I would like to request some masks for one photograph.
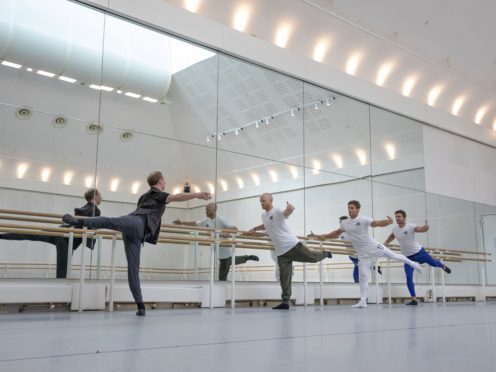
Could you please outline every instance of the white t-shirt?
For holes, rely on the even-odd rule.
[[[351,241],[350,240],[347,234],[346,233],[342,233],[339,237],[339,239],[347,241]],[[350,257],[354,257],[355,259],[357,257],[356,254],[350,254]]]
[[[394,227],[392,232],[395,237],[399,243],[402,253],[406,256],[410,256],[415,254],[419,252],[422,247],[415,239],[415,229],[418,225],[407,223],[401,228],[397,225]]]
[[[295,235],[290,230],[286,222],[286,218],[282,210],[274,207],[270,211],[262,213],[262,220],[265,229],[274,244],[276,255],[280,256],[292,249],[299,241]]]
[[[374,219],[366,216],[359,216],[353,219],[349,218],[341,222],[341,230],[345,231],[349,240],[351,241],[354,249],[355,249],[359,256],[363,256],[367,255],[376,250],[379,243],[372,238],[369,233],[369,227]]]
[[[228,221],[218,216],[213,219],[206,217],[201,220],[196,221],[196,225],[200,227],[212,228],[219,229],[227,228],[232,226]],[[231,248],[223,247],[219,247],[219,259],[223,259],[231,257]]]

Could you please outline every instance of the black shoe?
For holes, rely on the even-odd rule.
[[[333,257],[331,252],[329,251],[325,251],[326,257],[328,258],[332,258]]]
[[[450,274],[451,273],[451,269],[449,267],[445,266],[444,265],[443,269],[446,273]]]
[[[83,226],[83,221],[82,219],[78,219],[68,214],[64,214],[66,215],[63,215],[62,220],[64,223],[70,226],[77,228],[82,228]]]
[[[416,306],[418,305],[418,301],[414,300],[409,301],[411,302],[406,303],[407,306]]]
[[[247,255],[247,260],[259,261],[259,257],[255,255],[249,255],[248,257]]]
[[[380,266],[377,267],[378,274],[382,275],[382,271]]]
[[[136,313],[137,316],[144,316],[146,315],[146,311],[143,307],[142,309],[138,309]]]
[[[285,303],[282,303],[274,307],[272,307],[272,309],[279,310],[289,310],[289,304]]]

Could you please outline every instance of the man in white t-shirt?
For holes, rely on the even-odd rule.
[[[206,216],[205,218],[197,221],[181,221],[179,218],[172,222],[175,224],[184,225],[195,226],[218,229],[230,229],[237,230],[237,227],[233,226],[226,220],[218,216],[217,215],[217,205],[214,203],[208,203],[205,208]],[[219,281],[227,281],[227,277],[230,269],[232,260],[231,257],[231,248],[219,247]],[[235,265],[243,264],[250,260],[259,261],[259,257],[255,255],[245,255],[241,256],[235,256]]]
[[[268,193],[263,193],[260,198],[261,207],[265,211],[262,215],[262,219],[263,223],[251,229],[248,233],[253,233],[259,230],[265,230],[271,239],[275,249],[280,275],[280,282],[282,290],[282,303],[272,308],[278,310],[288,310],[291,295],[292,273],[292,267],[293,261],[315,263],[332,256],[331,252],[314,250],[309,249],[299,241],[297,237],[290,230],[286,220],[293,212],[295,207],[288,202],[284,210],[273,206],[273,199],[272,195]]]
[[[421,264],[426,263],[431,266],[440,268],[449,274],[452,270],[439,261],[430,256],[420,244],[415,240],[415,233],[424,233],[429,230],[429,226],[426,222],[423,226],[419,226],[406,222],[406,212],[403,210],[397,210],[395,213],[395,217],[397,224],[390,235],[383,244],[386,246],[396,238],[400,246],[401,252],[411,260]],[[407,280],[407,286],[411,296],[412,300],[405,305],[417,306],[418,302],[416,297],[415,288],[413,280],[413,271],[411,267],[404,264],[404,268]]]
[[[375,257],[384,257],[402,261],[412,267],[417,271],[422,272],[421,266],[417,263],[412,261],[400,254],[395,253],[388,248],[374,240],[369,234],[369,227],[384,227],[393,223],[393,220],[389,216],[384,220],[375,220],[369,217],[359,216],[361,206],[358,201],[354,200],[348,202],[348,213],[350,218],[341,221],[341,227],[331,233],[318,236],[318,237],[335,239],[345,232],[347,233],[348,237],[357,253],[359,260],[359,277],[361,296],[360,301],[351,307],[356,308],[367,308],[368,286],[368,282],[370,275],[371,260]]]

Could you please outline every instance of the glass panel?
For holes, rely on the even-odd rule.
[[[469,251],[477,251],[476,226],[474,204],[470,202],[443,196],[427,194],[427,220],[430,226],[427,243],[429,247]],[[451,262],[447,261],[446,263],[452,270],[452,274],[446,276],[446,283],[453,284],[480,284],[478,266],[476,262]]]
[[[167,182],[166,192],[174,194],[182,193],[188,185],[191,192],[208,191],[213,193],[215,186],[215,140],[207,135],[216,131],[217,121],[217,54],[205,49],[152,30],[109,16],[106,26],[102,84],[112,89],[102,90],[101,120],[103,128],[99,135],[98,168],[98,184],[106,201],[102,205],[102,214],[106,216],[118,216],[132,212],[140,195],[148,190],[146,178],[150,172],[157,170],[163,173]],[[209,279],[210,255],[208,246],[197,246],[193,241],[179,244],[179,239],[195,235],[169,230],[161,232],[159,244],[151,250],[147,243],[142,251],[140,267],[143,279],[182,280]],[[194,224],[203,215],[206,202],[195,200],[187,202],[168,204],[162,223],[168,224],[190,222]],[[117,266],[127,266],[123,249],[118,249]],[[101,265],[110,265],[110,248],[105,246],[105,255]],[[126,274],[122,271],[121,277],[126,279]]]
[[[89,86],[101,80],[101,67],[104,15],[89,8],[67,1],[53,0],[48,8],[44,2],[29,0],[3,1],[0,5],[0,31],[0,44],[3,60],[0,66],[0,181],[2,208],[57,214],[73,213],[75,207],[80,207],[86,203],[83,194],[93,184],[87,180],[95,174],[97,138],[91,130],[93,121],[98,123],[99,93]],[[68,241],[62,237],[30,235],[29,239],[18,242],[1,240],[2,261],[10,264],[3,277],[26,277],[49,278],[66,276]],[[60,226],[60,219],[55,218],[51,226]],[[80,262],[74,258],[73,262],[76,266]]]
[[[219,66],[219,131],[214,137],[218,140],[217,176],[216,198],[220,214],[238,228],[245,231],[262,223],[260,216],[264,212],[261,208],[259,198],[262,193],[272,193],[274,197],[274,208],[286,209],[286,200],[294,205],[296,209],[287,222],[295,234],[304,234],[304,218],[303,189],[304,185],[302,108],[303,86],[302,82],[263,68],[226,56],[221,56]],[[244,261],[244,256],[256,255],[260,261],[250,261],[237,267],[237,280],[275,280],[275,263],[270,251],[240,248],[236,252],[236,256],[242,256],[237,260]],[[225,257],[232,256],[226,251]]]
[[[424,179],[424,171],[423,148],[422,125],[419,123],[404,117],[375,107],[371,107],[370,117],[371,119],[371,142],[372,164],[372,173],[374,177],[374,181],[378,181],[420,190],[425,190]]]

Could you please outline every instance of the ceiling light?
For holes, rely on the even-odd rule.
[[[314,103],[314,109],[317,110],[319,109],[318,103]]]
[[[60,77],[59,75],[59,80],[60,80],[71,83],[75,83],[77,80],[73,78],[68,77],[61,75]]]
[[[219,182],[224,192],[228,191],[228,185],[226,181],[222,179],[220,179]]]
[[[22,67],[22,65],[11,62],[5,60],[1,62],[2,65],[18,69]]]
[[[235,129],[235,135],[239,135],[239,130],[237,129]]]
[[[158,102],[158,100],[150,97],[143,97],[143,100],[149,102],[154,103]]]
[[[122,94],[122,90],[118,90],[116,91],[118,94]]]
[[[325,104],[326,106],[330,106],[331,104],[330,99],[326,99]]]
[[[266,118],[265,120],[265,124],[268,125],[269,125],[269,118]]]
[[[483,106],[485,107],[481,107],[477,112],[475,118],[475,123],[479,125],[480,125],[483,118],[486,113],[487,109],[487,106]]]
[[[207,186],[209,190],[210,193],[213,194],[215,193],[215,188],[213,184],[214,183],[208,182],[207,181]]]
[[[463,104],[465,100],[465,97],[463,96],[459,96],[454,102],[452,108],[452,114],[454,115],[458,115],[459,111]]]
[[[386,143],[385,146],[386,151],[390,160],[394,160],[396,156],[396,150],[394,145],[390,143]]]
[[[351,75],[355,75],[357,69],[360,63],[361,57],[360,53],[354,53],[348,60],[346,66],[346,72]]]
[[[298,171],[297,167],[293,166],[291,166],[289,168],[292,176],[294,180],[298,178]]]
[[[111,182],[110,187],[110,191],[112,192],[116,192],[118,188],[119,184],[119,180],[120,181],[118,178],[114,178]]]
[[[289,39],[291,32],[291,27],[289,23],[285,23],[280,26],[277,30],[275,38],[275,44],[281,48],[285,48]]]
[[[94,176],[87,176],[85,179],[85,187],[90,188],[94,186]]]
[[[102,85],[91,84],[89,87],[96,90],[101,90],[105,91],[110,92],[114,90],[114,88]]]
[[[25,175],[29,166],[27,163],[22,163],[17,166],[17,178],[21,179],[24,178]]]
[[[325,39],[321,39],[316,45],[313,52],[313,59],[318,62],[323,62],[324,59],[326,54],[329,42]]]
[[[260,180],[259,176],[255,173],[252,173],[251,175],[255,185],[258,186],[260,185]]]
[[[236,181],[238,185],[239,189],[243,189],[244,187],[244,180],[243,182],[242,178],[238,177],[236,177]]]
[[[269,170],[269,174],[271,178],[272,182],[276,183],[278,181],[278,177],[277,173],[273,170]]]
[[[141,95],[134,93],[130,92],[126,92],[125,95],[133,98],[140,98],[141,96]]]
[[[359,149],[355,151],[361,165],[366,165],[367,161],[367,156],[364,150],[360,149]]]
[[[51,173],[51,169],[47,167],[45,168],[43,168],[41,172],[41,178],[42,182],[48,182]]]
[[[201,192],[201,188],[200,190],[199,186],[195,185],[193,186],[192,187],[194,192],[196,193],[200,193]]]
[[[209,142],[211,141],[211,136],[209,136],[211,135],[207,136],[206,141]]]
[[[295,117],[295,112],[296,111],[292,110],[290,112],[291,117]]]
[[[385,82],[391,72],[393,68],[393,65],[390,61],[389,63],[383,64],[380,68],[377,75],[376,81],[377,85],[382,86]]]
[[[132,194],[137,194],[139,190],[140,186],[140,182],[137,181],[132,184],[132,188],[131,190]]]
[[[255,126],[258,130],[259,126],[259,122],[257,120],[255,123]]]
[[[312,162],[313,166],[312,172],[315,176],[316,175],[320,172],[321,166],[321,164],[319,160],[314,159]]]
[[[405,96],[409,97],[414,86],[416,84],[417,78],[413,77],[410,77],[404,82],[402,90],[402,94]]]
[[[337,154],[332,154],[331,157],[332,161],[333,160],[337,167],[339,169],[343,168],[343,159],[341,155]]]
[[[185,0],[184,3],[185,4],[184,7],[189,11],[195,13],[197,12],[201,2],[201,0]]]
[[[37,73],[37,74],[48,77],[52,78],[56,75],[53,73],[42,70],[38,70]]]
[[[172,190],[172,194],[175,195],[181,193],[182,189],[181,187],[176,187]]]
[[[29,67],[26,69],[28,72],[32,72],[33,70],[33,69]]]
[[[242,4],[244,5],[239,6],[235,11],[233,19],[233,28],[239,31],[244,32],[248,23],[250,16],[251,11],[248,5],[246,4]]]
[[[73,173],[72,171],[68,171],[64,174],[63,181],[64,185],[70,185],[73,177]]]
[[[428,102],[427,100],[428,105],[433,106],[434,106],[436,101],[440,94],[442,90],[442,87],[438,85],[438,86],[433,87],[430,91],[428,95]]]

